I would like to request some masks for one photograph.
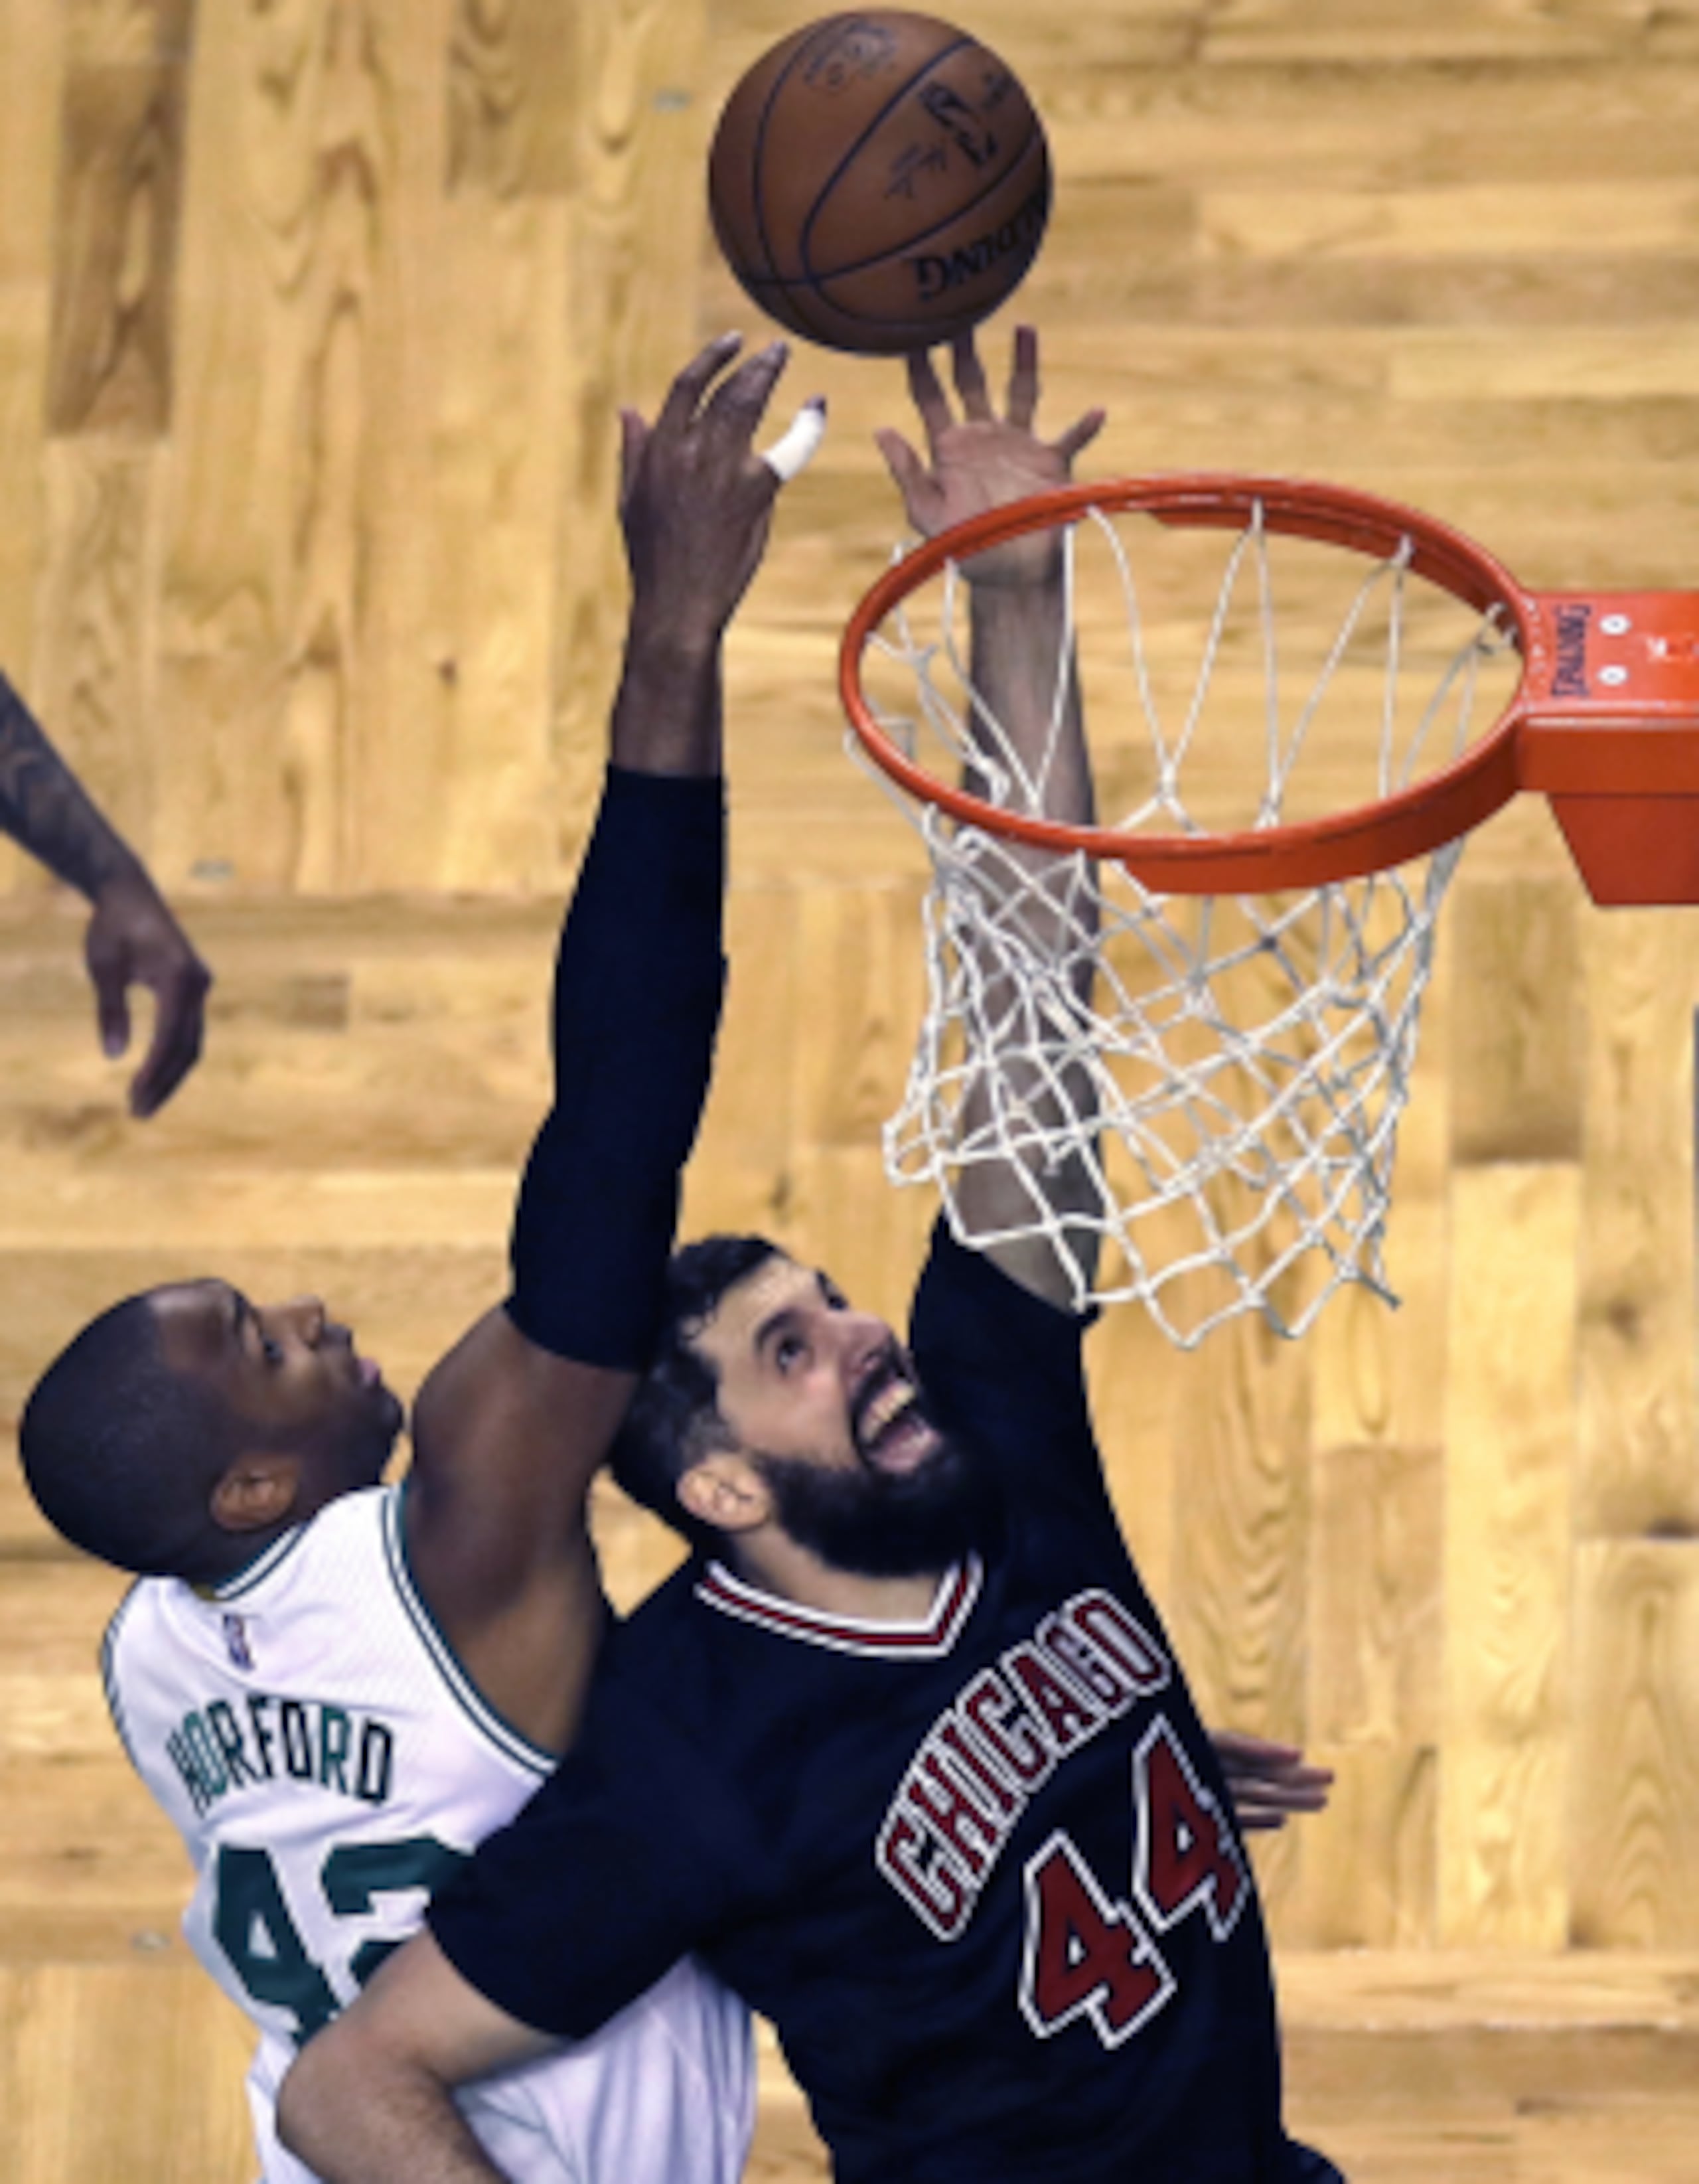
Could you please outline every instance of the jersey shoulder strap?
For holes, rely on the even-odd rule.
[[[527,1738],[492,1707],[466,1672],[429,1607],[415,1577],[406,1552],[404,1485],[387,1491],[380,1518],[387,1578],[416,1639],[444,1691],[481,1736],[511,1763],[541,1779],[554,1772],[559,1756]]]

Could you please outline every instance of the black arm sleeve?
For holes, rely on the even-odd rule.
[[[511,1241],[513,1288],[506,1309],[521,1334],[542,1348],[596,1366],[639,1370],[653,1339],[677,1212],[680,1173],[694,1140],[707,1088],[723,989],[724,791],[720,779],[649,775],[609,767],[599,813],[561,935],[554,989],[554,1103],[532,1146],[520,1190]]]

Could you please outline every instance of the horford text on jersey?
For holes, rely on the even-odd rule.
[[[254,1692],[237,1702],[217,1696],[184,1713],[165,1739],[165,1750],[198,1814],[203,1814],[222,1797],[251,1786],[292,1782],[329,1791],[370,1806],[382,1806],[391,1796],[395,1736],[383,1720],[327,1702]]]

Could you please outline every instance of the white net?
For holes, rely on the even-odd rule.
[[[901,1106],[885,1128],[885,1162],[894,1181],[935,1186],[957,1234],[980,1245],[1040,1238],[1056,1253],[1081,1303],[1139,1299],[1182,1347],[1235,1314],[1255,1311],[1283,1335],[1300,1335],[1339,1285],[1356,1281],[1390,1298],[1383,1255],[1398,1123],[1410,1091],[1422,998],[1433,968],[1436,915],[1462,843],[1403,867],[1281,896],[1183,896],[1151,893],[1119,865],[1035,851],[891,791],[918,825],[932,870],[924,916],[929,1000]],[[1093,512],[1067,535],[1068,643],[1078,660],[1100,800],[1122,829],[1172,835],[1257,828],[1384,797],[1457,756],[1496,715],[1514,674],[1498,624],[1412,575],[1409,545],[1382,562],[1269,534],[1258,510],[1242,534],[1178,537],[1141,518]],[[1061,677],[1036,764],[1025,762],[967,674],[967,586],[953,566],[888,616],[863,664],[863,688],[883,728],[910,758],[944,780],[971,772],[976,793],[1007,811],[1044,816],[1064,714]],[[985,1162],[1017,1178],[1019,1204],[966,1187]],[[1199,550],[1214,561],[1198,613]]]

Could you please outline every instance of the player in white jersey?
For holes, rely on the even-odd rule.
[[[107,1636],[108,1693],[132,1761],[184,1836],[198,1874],[185,1927],[198,1956],[262,2033],[249,2086],[266,2184],[300,2184],[309,2175],[276,2141],[273,2095],[293,2053],[355,1994],[455,1864],[519,1808],[572,1738],[606,1617],[584,1515],[588,1485],[628,1401],[658,1319],[682,1169],[705,1094],[723,979],[720,657],[724,630],[764,551],[779,478],[797,466],[797,427],[762,460],[752,445],[785,355],[779,343],[730,370],[738,343],[723,338],[680,373],[653,426],[623,414],[621,513],[633,584],[630,625],[601,807],[561,939],[554,991],[554,1095],[517,1197],[510,1297],[482,1317],[427,1377],[412,1415],[412,1465],[403,1487],[380,1486],[404,1407],[317,1298],[259,1305],[217,1279],[171,1284],[119,1303],[86,1328],[41,1378],[19,1424],[25,1474],[43,1513],[74,1543],[140,1575]],[[522,2184],[734,2184],[753,2121],[752,2047],[744,2008],[690,1963],[673,1966],[605,2031],[470,2096],[466,2112],[493,2156]],[[800,421],[804,455],[818,435],[818,411]]]
[[[276,2092],[301,2040],[320,2028],[418,1924],[425,1900],[480,1842],[514,1816],[554,1763],[492,1709],[447,1648],[408,1566],[399,1489],[382,1487],[346,1494],[226,1582],[199,1590],[173,1580],[141,1580],[114,1613],[101,1654],[113,1720],[138,1772],[186,1841],[197,1876],[183,1930],[198,1959],[262,2032],[248,2080],[250,2108],[266,2184],[311,2184],[312,2174],[276,2140]],[[723,1987],[685,1959],[565,2061],[546,2059],[460,2092],[460,2106],[499,2169],[526,2184],[727,2184],[740,2175],[753,2121],[747,2012]],[[1314,1773],[1297,1769],[1297,1753],[1251,1737],[1217,1738],[1243,1824],[1271,1827],[1313,1802]]]
[[[191,1947],[222,1988],[262,2029],[248,2089],[265,2177],[277,2184],[309,2176],[275,2139],[275,2092],[300,2042],[319,2029],[417,1923],[426,1898],[485,1836],[512,1817],[553,1766],[553,1758],[506,1725],[457,1669],[408,1569],[399,1489],[382,1487],[343,1496],[228,1582],[201,1592],[174,1580],[141,1580],[114,1615],[102,1655],[109,1704],[134,1764],[189,1847],[198,1878],[183,1925]],[[462,2103],[481,2140],[509,2173],[538,2184],[618,2177],[623,2184],[682,2184],[738,2176],[752,2122],[746,2013],[717,1983],[682,1962],[565,2066],[551,2059],[471,2092]]]

